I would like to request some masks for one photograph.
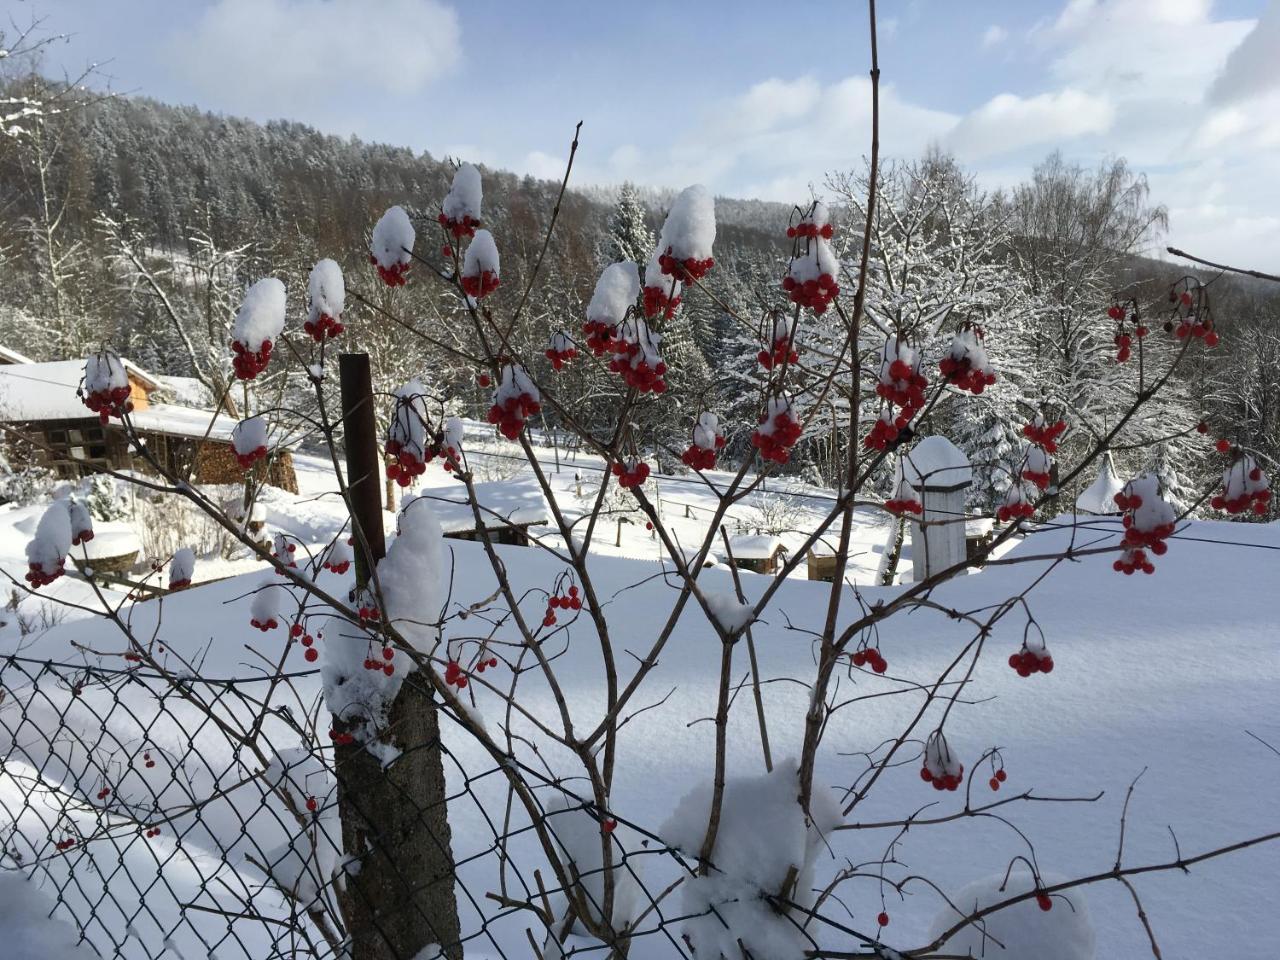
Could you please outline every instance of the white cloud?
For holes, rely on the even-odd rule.
[[[455,12],[436,0],[381,0],[375,6],[358,0],[218,0],[205,10],[192,28],[173,34],[168,54],[171,65],[195,85],[196,89],[225,109],[296,116],[327,96],[356,89],[371,97],[413,95],[459,60],[460,27]]]
[[[1221,103],[1239,101],[1280,87],[1280,0],[1273,0],[1253,28],[1238,46],[1232,51],[1210,90],[1209,99]]]
[[[1107,133],[1115,119],[1115,108],[1105,96],[1095,96],[1071,88],[1055,93],[1047,93],[1025,98],[1009,93],[999,94],[965,117],[944,142],[963,158],[974,159],[1011,152],[1033,146],[1058,144],[1084,135]]]
[[[984,48],[989,48],[997,46],[1003,43],[1008,38],[1009,34],[1007,29],[997,24],[992,24],[983,32],[981,43]]]

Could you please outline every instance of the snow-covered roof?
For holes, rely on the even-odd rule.
[[[1114,514],[1119,512],[1113,497],[1123,489],[1125,483],[1116,475],[1111,453],[1107,452],[1103,456],[1097,476],[1091,485],[1080,494],[1076,501],[1076,508],[1079,512],[1100,515]]]
[[[77,394],[85,369],[84,360],[63,360],[35,363],[29,362],[0,365],[0,421],[28,421],[93,418],[94,414],[86,408]],[[160,387],[160,381],[125,359],[123,363],[127,372],[150,391]]]
[[[30,364],[34,362],[27,356],[0,344],[0,363],[11,364]]]
[[[936,435],[923,438],[901,457],[901,466],[904,477],[913,488],[938,489],[945,490],[972,484],[972,475],[968,459],[953,443],[944,437]]]
[[[236,419],[220,413],[214,419],[212,411],[168,404],[149,404],[145,409],[134,411],[129,417],[138,430],[199,439],[207,436],[211,440],[230,442],[231,432],[237,423]]]
[[[781,540],[776,536],[765,534],[755,535],[737,535],[729,537],[730,552],[735,560],[761,560],[771,558],[782,545]]]
[[[541,488],[533,477],[516,477],[510,480],[476,483],[474,487],[485,524],[488,529],[499,529],[508,525],[527,526],[547,523],[549,516],[549,509]],[[475,520],[465,488],[460,485],[452,490],[427,490],[423,492],[440,522],[444,534],[475,530]]]

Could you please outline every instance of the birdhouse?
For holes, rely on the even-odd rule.
[[[914,580],[918,582],[966,560],[966,539],[965,492],[972,483],[970,463],[963,453],[943,436],[930,436],[921,440],[909,451],[903,454],[900,464],[903,480],[914,491],[922,509],[920,517],[911,521],[911,550]]]

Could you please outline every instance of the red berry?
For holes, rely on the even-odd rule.
[[[889,915],[883,911],[877,915],[877,922],[879,926],[883,927],[888,925],[890,921]]]
[[[610,818],[606,818],[601,822],[602,830],[606,833],[611,833],[616,829],[617,823],[616,819]]]
[[[997,770],[995,774],[996,779],[1001,782],[1005,782],[1007,779],[1007,772],[1002,768]]]
[[[1231,445],[1227,439],[1223,438],[1215,442],[1215,447],[1219,453],[1225,453],[1229,452]]]
[[[1042,911],[1049,912],[1052,908],[1052,901],[1048,894],[1042,891],[1036,895],[1037,903]]]
[[[318,803],[315,797],[309,796],[306,800],[306,809],[312,812],[316,811],[318,807]]]

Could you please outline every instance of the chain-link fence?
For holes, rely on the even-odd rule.
[[[675,891],[695,872],[695,863],[637,824],[620,823],[581,795],[574,781],[559,782],[511,757],[483,765],[460,761],[449,720],[434,742],[400,742],[389,771],[415,751],[438,751],[444,771],[445,794],[422,809],[358,809],[369,753],[335,739],[320,703],[310,711],[286,705],[280,691],[303,685],[314,673],[221,680],[160,672],[41,661],[12,656],[0,660],[0,868],[26,873],[55,898],[54,914],[74,924],[84,941],[103,957],[234,958],[373,956],[429,960],[433,957],[693,956],[681,930],[685,906]],[[415,887],[399,882],[395,871],[422,858],[444,866]],[[425,930],[436,935],[412,954],[397,947]],[[433,911],[453,897],[457,905],[453,926]],[[535,798],[540,814],[531,817],[520,795]],[[377,862],[381,887],[368,876]]]

